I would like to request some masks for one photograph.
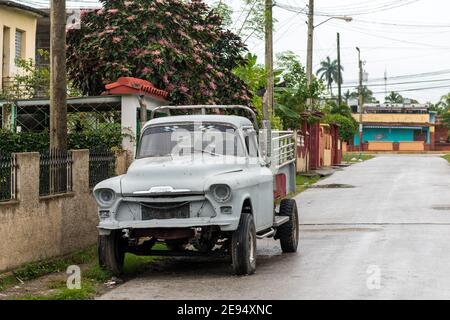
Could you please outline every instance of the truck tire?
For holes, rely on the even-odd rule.
[[[98,243],[98,251],[99,263],[101,267],[109,271],[114,275],[119,275],[122,273],[123,269],[126,242],[121,235],[121,230],[114,230],[108,235],[103,235],[99,236]]]
[[[233,271],[237,275],[249,275],[254,273],[256,268],[256,231],[253,216],[248,213],[242,213],[241,216],[239,225],[237,230],[233,232],[231,244],[231,254]]]
[[[282,251],[286,253],[291,252],[296,252],[297,250],[299,239],[299,227],[298,212],[297,208],[296,201],[292,199],[283,199],[280,204],[279,216],[289,216],[290,220],[277,228],[277,233],[276,235],[280,240]]]

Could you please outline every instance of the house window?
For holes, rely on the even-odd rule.
[[[25,52],[25,31],[20,30],[16,29],[15,38],[15,59],[19,59],[24,58]]]

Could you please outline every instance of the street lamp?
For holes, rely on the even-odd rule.
[[[354,19],[352,17],[346,16],[332,16],[325,20],[315,26],[312,27],[315,28],[316,28],[321,25],[333,19],[335,19],[342,20],[346,22],[350,22]]]
[[[307,61],[306,65],[307,81],[308,87],[310,87],[312,82],[312,78],[313,70],[312,72],[313,49],[313,30],[319,26],[333,19],[343,20],[344,21],[349,22],[353,20],[353,18],[348,16],[332,16],[325,20],[315,26],[313,25],[314,5],[314,0],[310,0],[309,4],[308,21],[308,28],[307,51]],[[310,106],[311,104],[311,98],[307,98],[307,105]]]

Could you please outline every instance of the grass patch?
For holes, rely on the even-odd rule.
[[[321,176],[319,175],[307,176],[301,175],[297,175],[296,178],[296,192],[297,194],[304,191],[305,190],[311,185],[315,183],[321,179]]]
[[[343,155],[343,159],[341,159],[345,162],[359,162],[369,160],[375,157],[372,155],[366,154],[359,152],[351,152],[349,153],[344,153]]]
[[[12,275],[5,276],[0,281],[0,291],[14,286],[20,284],[19,279],[23,281],[28,281],[51,274],[65,272],[69,265],[78,265],[82,266],[81,279],[81,289],[67,289],[65,277],[48,281],[45,288],[38,294],[26,294],[13,297],[14,299],[31,300],[82,300],[94,298],[99,292],[107,281],[112,278],[112,274],[100,267],[98,263],[97,250],[96,245],[89,248],[76,252],[66,257],[33,263],[28,264],[14,271]],[[127,253],[125,256],[123,275],[125,279],[133,277],[146,270],[151,262],[158,260],[161,257],[149,256],[138,256]],[[167,250],[166,245],[158,243],[154,247],[155,250]]]
[[[450,153],[446,154],[443,156],[441,156],[449,162],[450,162]]]
[[[20,281],[29,281],[49,274],[62,272],[66,270],[69,265],[80,265],[90,263],[97,258],[96,247],[93,246],[86,249],[77,251],[67,256],[58,258],[29,263],[17,269],[10,275],[0,278],[0,292],[21,283]]]

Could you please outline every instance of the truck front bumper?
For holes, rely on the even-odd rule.
[[[209,226],[219,226],[222,231],[233,231],[237,229],[240,217],[233,217],[235,216],[225,217],[223,215],[219,217],[203,217],[195,218],[173,219],[157,219],[142,221],[119,221],[109,220],[101,221],[97,227],[99,231],[100,235],[109,234],[111,230],[133,229],[152,228],[183,228]]]

